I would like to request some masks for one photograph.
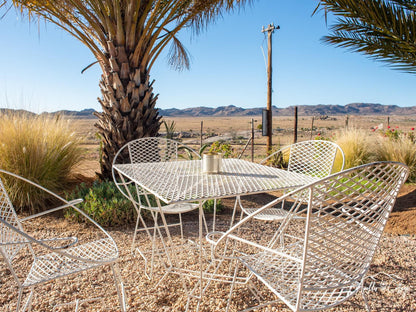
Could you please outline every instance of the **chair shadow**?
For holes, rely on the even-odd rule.
[[[396,212],[409,210],[413,208],[414,210],[416,207],[416,189],[399,197],[398,195],[395,205],[392,212]]]

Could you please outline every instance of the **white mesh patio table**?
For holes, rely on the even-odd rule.
[[[221,173],[215,174],[206,174],[201,171],[201,160],[163,162],[131,164],[120,164],[114,166],[116,170],[153,194],[167,204],[194,201],[198,201],[216,198],[221,198],[260,193],[298,187],[307,184],[316,180],[316,178],[280,169],[262,165],[239,159],[223,159],[222,164]]]
[[[222,159],[221,173],[215,174],[207,174],[202,172],[202,160],[192,160],[127,164],[120,164],[114,165],[115,170],[148,191],[167,204],[195,201],[200,202],[199,215],[199,241],[202,242],[203,226],[203,213],[202,204],[205,200],[261,193],[299,187],[317,180],[317,178],[276,168],[266,166],[239,159]],[[199,251],[200,269],[197,273],[190,270],[172,268],[171,272],[179,274],[185,274],[200,278],[200,294],[203,294],[202,283],[203,278],[214,279],[204,269],[202,263],[202,250]],[[165,228],[170,240],[169,230]],[[202,248],[202,243],[198,247]]]

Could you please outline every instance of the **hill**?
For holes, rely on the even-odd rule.
[[[387,105],[367,103],[353,103],[345,105],[298,105],[298,115],[303,116],[332,115],[416,115],[416,106],[410,107],[400,107],[396,105]],[[206,107],[199,107],[183,109],[160,109],[160,115],[168,117],[183,117],[226,116],[258,116],[262,114],[263,108],[258,108],[244,109],[233,105],[212,108]],[[273,114],[277,116],[290,116],[294,114],[295,105],[285,108],[279,108],[275,106],[273,108]]]
[[[352,103],[345,105],[298,105],[298,112],[299,116],[315,116],[326,115],[330,116],[339,115],[416,115],[416,106],[410,107],[402,107],[395,105],[387,105],[368,103]],[[220,117],[235,116],[261,116],[263,108],[252,108],[246,109],[232,105],[228,106],[212,107],[199,107],[180,109],[173,108],[171,109],[159,109],[160,115],[166,117],[201,117],[216,116]],[[85,109],[80,111],[63,110],[51,113],[42,113],[42,115],[61,115],[70,116],[76,118],[96,118],[93,114],[95,109]],[[294,113],[295,106],[280,108],[273,106],[273,115],[278,116],[292,116]],[[24,110],[16,110],[0,108],[0,112],[11,112],[35,114]]]

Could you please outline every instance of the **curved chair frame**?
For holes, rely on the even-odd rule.
[[[2,234],[0,240],[0,253],[19,287],[18,301],[16,311],[20,310],[23,292],[25,288],[30,288],[30,294],[23,310],[30,309],[33,292],[36,285],[43,284],[49,281],[105,265],[111,265],[120,305],[122,311],[126,311],[124,288],[121,280],[117,263],[119,255],[118,248],[112,237],[97,223],[75,205],[83,201],[80,199],[68,201],[51,191],[25,178],[10,172],[0,169],[0,173],[7,175],[25,182],[51,195],[55,200],[59,200],[63,205],[23,218],[19,219],[8,196],[7,192],[0,178],[0,227]],[[61,237],[50,239],[37,239],[25,232],[22,225],[23,222],[69,207],[75,210],[95,226],[103,234],[104,238],[83,244],[78,244],[77,237]],[[27,246],[33,259],[30,271],[24,280],[20,278],[20,274],[13,264],[13,260],[20,251]],[[40,252],[33,250],[35,245],[42,251]],[[61,244],[57,247],[52,245]]]
[[[347,300],[361,290],[368,312],[369,308],[363,289],[363,284],[389,216],[393,208],[400,189],[408,177],[409,169],[406,165],[395,162],[378,162],[349,169],[332,175],[291,192],[273,201],[247,216],[225,233],[215,232],[208,234],[207,239],[215,248],[213,254],[220,258],[232,252],[235,259],[258,278],[261,282],[293,311],[317,311],[333,307]],[[260,237],[249,233],[250,225],[255,232],[257,228],[254,220],[267,209],[286,200],[291,200],[291,207],[286,216],[281,222],[269,224],[272,230],[267,237],[265,231]],[[295,220],[297,215],[304,215],[303,221]]]
[[[289,152],[288,165],[287,170],[294,172],[311,176],[318,178],[323,178],[331,174],[334,166],[337,154],[339,154],[342,159],[340,171],[343,170],[345,163],[345,155],[340,146],[333,142],[324,140],[309,140],[296,143],[285,147],[275,152],[261,161],[260,164],[267,164],[268,161],[277,155]],[[284,208],[284,202],[281,203],[282,208],[271,207],[258,214],[256,218],[264,221],[283,220],[286,216],[287,212]],[[237,200],[242,212],[246,214],[251,214],[259,208],[249,207],[244,207],[239,196]]]
[[[320,178],[323,178],[331,174],[333,169],[337,153],[341,154],[342,160],[341,171],[343,170],[345,163],[345,154],[339,145],[333,142],[325,140],[307,140],[289,145],[273,153],[261,161],[260,164],[265,164],[272,158],[281,153],[283,153],[289,150],[290,151],[287,170]]]
[[[128,178],[122,175],[114,169],[114,165],[121,164],[147,163],[165,161],[175,161],[180,160],[181,151],[187,152],[187,157],[200,159],[200,155],[189,147],[177,141],[160,137],[147,137],[134,140],[129,142],[119,149],[113,160],[112,173],[114,182],[121,193],[132,202],[137,213],[137,219],[131,248],[133,253],[137,234],[140,231],[146,231],[149,237],[153,241],[151,261],[151,268],[150,275],[147,274],[147,258],[140,248],[136,249],[145,261],[145,272],[150,280],[152,273],[155,250],[159,254],[164,253],[158,249],[155,243],[156,235],[162,236],[161,229],[178,226],[180,227],[181,236],[183,239],[183,233],[182,214],[199,208],[199,204],[189,203],[162,205],[156,197],[156,204],[152,203],[151,194]],[[153,219],[153,226],[147,226],[142,214],[142,209],[150,212]],[[164,215],[178,215],[179,221],[176,223],[167,224]],[[159,215],[162,218],[163,226],[158,224]],[[140,223],[143,228],[139,228]]]

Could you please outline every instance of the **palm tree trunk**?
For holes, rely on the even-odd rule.
[[[98,117],[98,121],[95,125],[101,138],[101,153],[100,158],[101,174],[98,174],[101,179],[111,179],[111,168],[113,159],[117,151],[126,143],[134,139],[152,136],[156,136],[160,128],[160,117],[155,106],[158,95],[154,96],[152,86],[155,81],[149,82],[150,76],[147,68],[135,68],[130,66],[128,54],[123,46],[119,46],[115,47],[112,41],[108,41],[108,61],[100,63],[103,73],[100,83],[100,87],[103,97],[98,99],[104,112],[94,114]]]

